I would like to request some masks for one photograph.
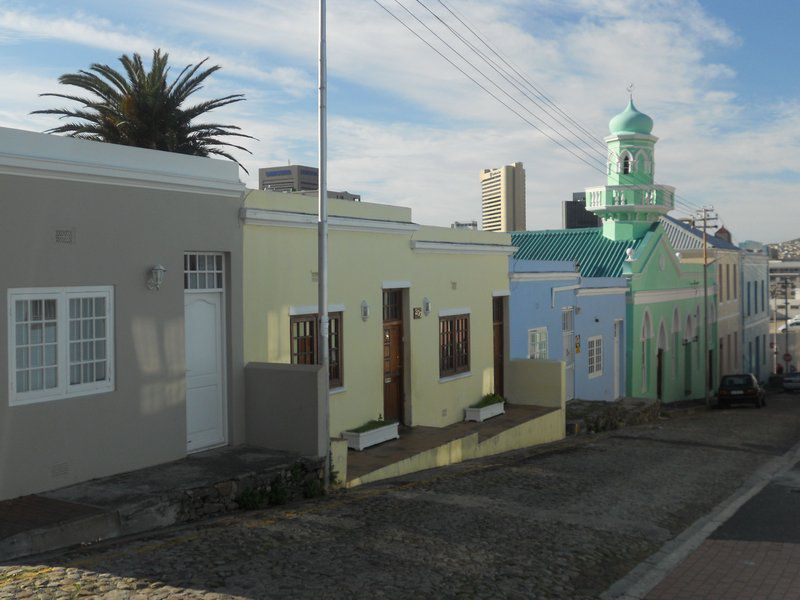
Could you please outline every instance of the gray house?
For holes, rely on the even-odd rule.
[[[242,230],[239,219],[244,190],[235,163],[0,128],[0,246],[4,262],[0,272],[0,299],[5,317],[0,320],[0,488],[0,500],[178,459],[191,452],[244,441],[245,425],[243,353],[241,343],[242,315]]]

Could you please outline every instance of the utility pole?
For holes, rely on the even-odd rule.
[[[327,92],[326,41],[326,0],[319,0],[319,36],[318,137],[319,167],[318,190],[318,297],[319,331],[318,342],[319,362],[323,371],[322,399],[324,455],[324,489],[328,490],[330,479],[329,365],[329,326],[328,303],[328,209],[327,186]]]
[[[708,331],[709,327],[708,312],[708,252],[707,229],[709,220],[714,220],[717,218],[713,211],[713,206],[704,207],[698,211],[702,220],[703,236],[703,288],[704,296],[703,300],[704,310],[704,363],[705,367],[704,386],[705,402],[707,406],[711,406],[710,388],[711,384],[709,354],[709,336]]]
[[[784,306],[785,310],[784,337],[785,342],[784,347],[784,356],[789,355],[790,354],[789,347],[789,313],[788,290],[790,283],[789,277],[782,277],[782,283],[784,290]],[[791,360],[785,360],[785,367],[784,374],[788,374]]]

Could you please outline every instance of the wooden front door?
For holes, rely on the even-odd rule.
[[[493,299],[493,332],[494,364],[494,393],[503,396],[504,394],[504,380],[503,376],[504,354],[504,312],[503,308],[504,300],[501,296]]]
[[[657,397],[659,400],[663,400],[663,380],[664,358],[664,350],[660,348],[657,351]]]
[[[403,390],[404,368],[402,290],[384,290],[383,295],[383,367],[384,389],[384,416],[386,420],[403,422],[403,407],[404,395]]]

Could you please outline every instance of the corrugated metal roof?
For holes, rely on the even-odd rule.
[[[512,245],[518,248],[513,258],[524,260],[577,261],[580,265],[581,275],[585,277],[621,277],[627,248],[637,248],[643,239],[614,241],[602,236],[602,228],[583,228],[576,229],[512,232]]]
[[[659,217],[669,241],[676,250],[689,250],[702,249],[703,245],[703,234],[701,230],[681,221],[669,216],[665,216]],[[737,246],[713,235],[707,235],[708,246],[726,250],[740,250]]]

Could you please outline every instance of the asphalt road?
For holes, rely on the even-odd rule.
[[[607,433],[573,438],[542,448],[528,449],[338,493],[324,499],[283,508],[242,513],[14,565],[0,566],[0,600],[23,598],[341,598],[594,598],[736,490],[760,466],[790,449],[800,438],[800,396],[770,395],[766,409],[745,407],[707,411]],[[797,508],[800,494],[778,489],[764,527],[774,534],[794,539],[800,532],[785,525],[790,510]],[[743,509],[728,525],[740,539],[753,526]]]

